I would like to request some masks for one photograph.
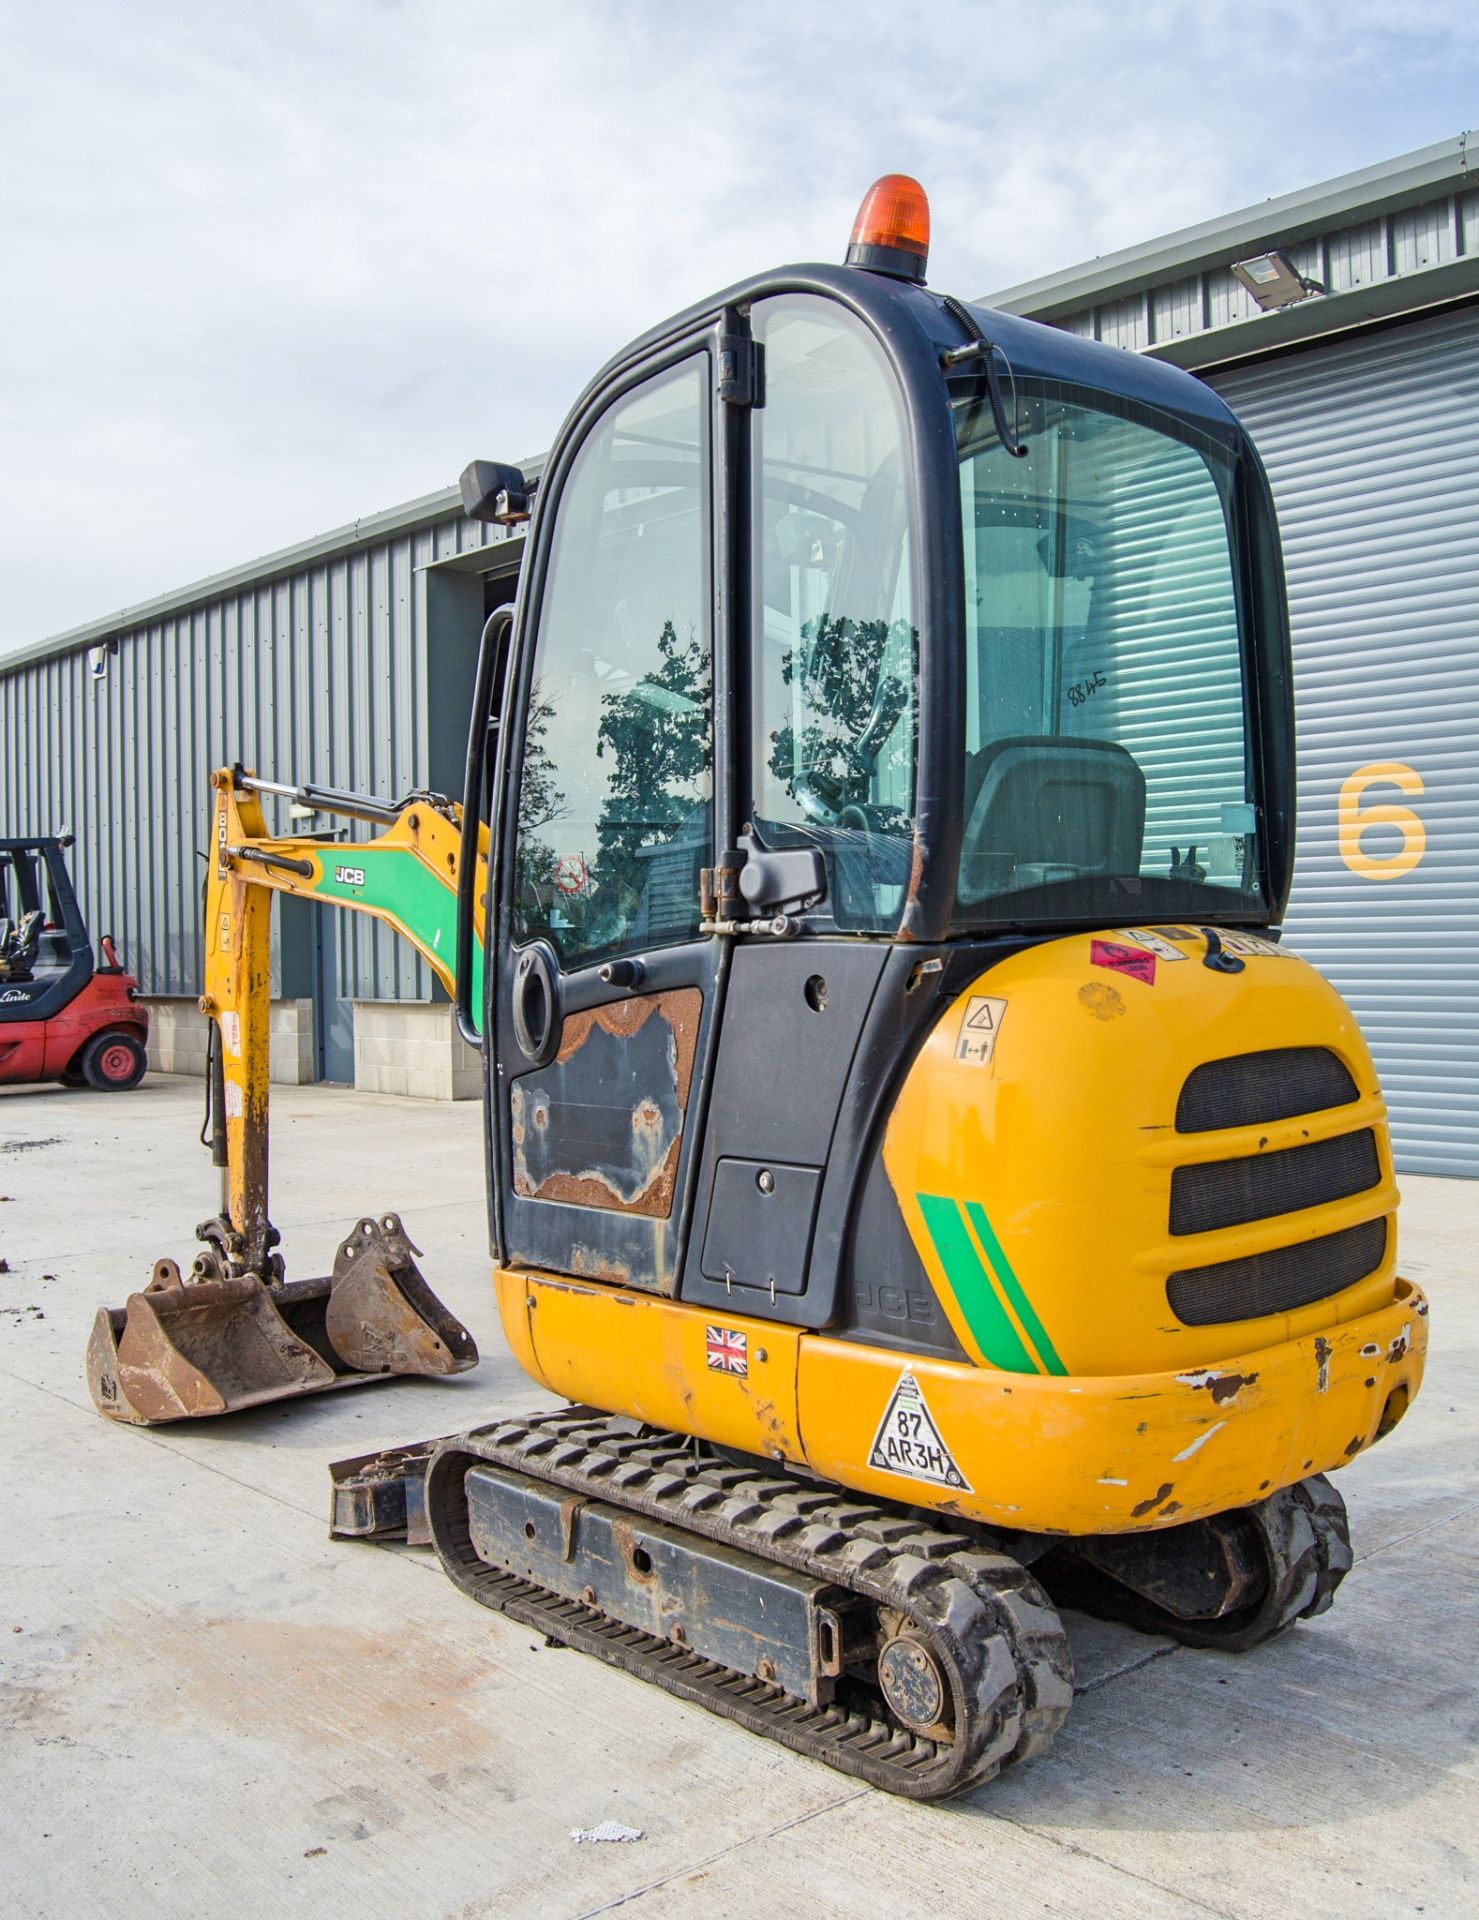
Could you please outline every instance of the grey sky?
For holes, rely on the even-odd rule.
[[[0,652],[449,482],[472,454],[511,458],[543,448],[596,365],[636,331],[742,274],[790,259],[840,259],[858,197],[880,171],[914,171],[930,190],[934,219],[931,283],[973,296],[1424,145],[1479,122],[1479,67],[1471,0],[1325,4],[918,0],[906,5],[755,1],[740,9],[639,1],[516,8],[458,0],[97,0],[0,0]]]

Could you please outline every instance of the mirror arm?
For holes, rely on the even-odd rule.
[[[958,365],[972,359],[980,358],[995,426],[999,437],[1009,456],[1017,458],[1026,457],[1029,450],[1021,443],[1015,424],[1007,421],[996,360],[999,354],[1011,375],[1011,363],[1004,350],[987,338],[971,310],[962,302],[951,296],[945,296],[942,303],[970,337],[964,345],[940,353],[941,367],[947,374]],[[1016,389],[1013,375],[1014,416],[1016,412]]]

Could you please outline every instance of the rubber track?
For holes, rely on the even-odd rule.
[[[1042,1579],[1062,1604],[1148,1633],[1165,1634],[1188,1646],[1231,1653],[1251,1652],[1291,1628],[1297,1620],[1316,1616],[1330,1608],[1336,1591],[1353,1562],[1347,1513],[1341,1496],[1324,1475],[1313,1475],[1243,1510],[1255,1530],[1267,1577],[1261,1598],[1234,1613],[1206,1620],[1183,1620],[1111,1579],[1074,1566],[1070,1545],[1042,1565]],[[1066,1578],[1059,1579],[1059,1561],[1065,1566]]]
[[[590,1409],[578,1408],[480,1428],[441,1443],[427,1472],[426,1503],[434,1544],[449,1576],[475,1600],[882,1790],[923,1801],[964,1792],[1047,1747],[1073,1699],[1071,1652],[1057,1612],[1029,1572],[1010,1556],[978,1549],[957,1534],[926,1525],[912,1513],[798,1481],[701,1459],[674,1435],[641,1436]],[[886,1716],[813,1703],[479,1560],[470,1540],[464,1479],[469,1466],[483,1461],[690,1531],[752,1556],[839,1586],[908,1616],[925,1636],[951,1685],[954,1738],[938,1742],[906,1732]]]

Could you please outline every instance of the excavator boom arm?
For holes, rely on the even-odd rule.
[[[394,809],[358,796],[280,787],[229,767],[215,772],[212,842],[205,906],[205,990],[200,1005],[216,1027],[218,1135],[224,1130],[226,1177],[221,1228],[231,1269],[268,1274],[275,1237],[267,1214],[270,991],[270,922],[272,893],[292,894],[370,915],[388,924],[422,955],[446,991],[452,993],[461,830],[458,805],[434,795],[415,795]],[[270,836],[265,827],[262,793],[310,792],[320,811],[384,820],[383,830],[370,840],[346,844],[308,836]],[[483,959],[482,888],[475,888],[472,1004],[479,1008]],[[479,863],[487,860],[487,828],[479,828]]]
[[[205,975],[200,1007],[211,1023],[210,1069],[213,1151],[224,1178],[220,1212],[196,1229],[204,1246],[187,1277],[171,1259],[158,1261],[150,1284],[121,1310],[100,1309],[88,1351],[88,1380],[99,1411],[135,1424],[212,1414],[394,1373],[455,1374],[477,1363],[474,1340],[427,1286],[396,1214],[360,1219],[337,1248],[332,1276],[289,1284],[268,1209],[271,910],[273,893],[289,893],[369,914],[389,925],[421,953],[449,993],[453,992],[462,837],[459,808],[439,795],[417,794],[394,807],[364,796],[263,782],[238,767],[213,774],[212,838],[205,895]],[[381,829],[372,839],[348,843],[308,836],[268,835],[262,794],[279,793]],[[481,1005],[483,880],[474,887],[473,1005]],[[480,826],[477,859],[487,863],[487,832]]]

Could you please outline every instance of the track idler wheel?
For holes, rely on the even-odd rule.
[[[1314,1475],[1257,1503],[1190,1524],[1138,1535],[1102,1536],[1072,1542],[1034,1564],[1034,1571],[1059,1604],[1173,1638],[1187,1645],[1240,1653],[1264,1644],[1297,1621],[1324,1613],[1353,1561],[1344,1500],[1324,1475]]]
[[[884,1635],[877,1662],[877,1679],[880,1693],[890,1712],[908,1731],[939,1742],[953,1737],[950,1691],[947,1677],[926,1639],[896,1615],[885,1618]]]

